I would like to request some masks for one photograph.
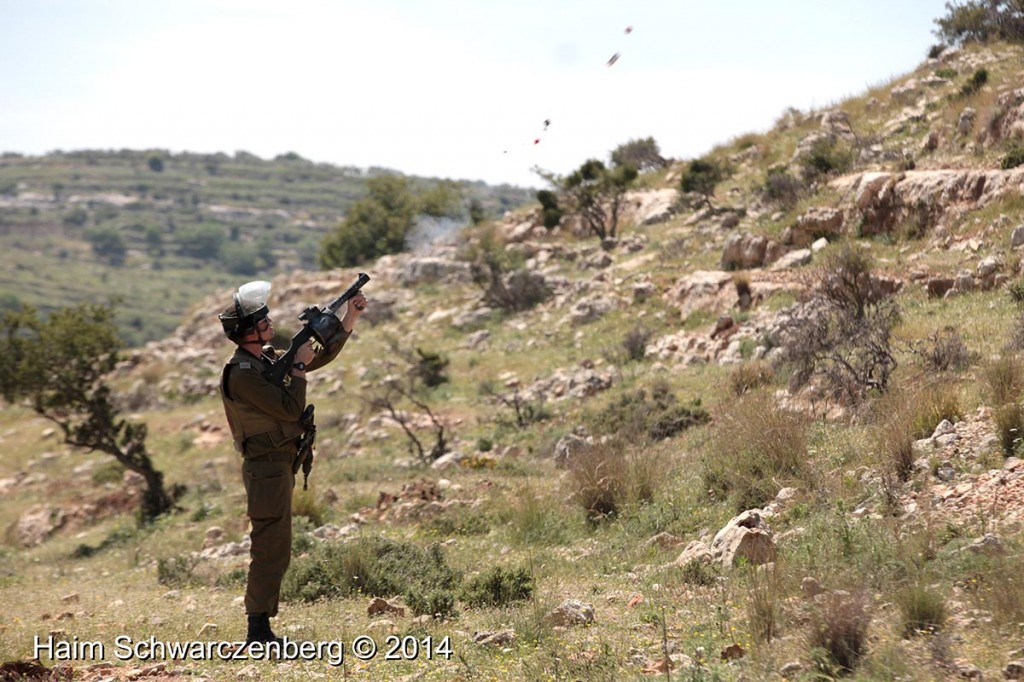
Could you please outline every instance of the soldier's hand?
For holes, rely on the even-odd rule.
[[[347,313],[352,316],[352,319],[357,319],[365,311],[368,301],[361,291],[348,301],[348,308]]]
[[[301,362],[307,364],[313,360],[316,354],[311,341],[300,346],[297,350],[295,356],[295,362]]]

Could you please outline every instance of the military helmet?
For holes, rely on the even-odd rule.
[[[240,286],[233,296],[233,302],[219,317],[226,335],[232,341],[237,341],[256,326],[260,321],[268,317],[269,311],[267,303],[272,283],[265,281],[253,281]]]

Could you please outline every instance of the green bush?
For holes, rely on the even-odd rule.
[[[413,372],[423,383],[427,388],[433,388],[448,382],[449,379],[445,372],[449,364],[449,360],[441,354],[427,351],[417,348],[415,350],[418,357]]]
[[[981,68],[974,72],[965,84],[961,88],[960,95],[964,97],[968,97],[979,91],[988,81],[988,73],[987,69]]]
[[[1024,41],[1024,9],[1019,2],[1007,2],[1003,0],[963,0],[946,2],[947,15],[934,20],[938,27],[936,31],[937,36],[945,42],[951,44],[962,44],[966,42],[987,42],[991,40],[1002,40],[1018,43]]]
[[[87,231],[85,236],[97,258],[115,267],[124,265],[127,252],[127,247],[121,232],[115,227],[101,227]]]
[[[852,167],[854,159],[854,151],[847,144],[832,136],[820,138],[814,142],[808,154],[804,156],[801,160],[811,179],[821,176],[845,172]]]
[[[529,599],[533,592],[533,580],[530,572],[526,568],[506,569],[500,566],[496,566],[489,569],[482,574],[470,580],[463,590],[463,599],[470,607],[503,607],[521,601]]]
[[[1024,145],[1018,143],[1012,146],[1009,150],[1003,157],[1001,161],[1001,168],[1006,170],[1024,165]]]
[[[539,202],[542,208],[542,221],[545,228],[550,230],[558,226],[563,216],[563,211],[559,206],[557,194],[549,190],[539,190],[536,195]]]
[[[708,157],[694,160],[688,165],[680,180],[680,188],[683,193],[695,193],[703,195],[705,203],[710,207],[711,199],[718,184],[729,176],[729,171],[725,165],[712,158]]]
[[[419,614],[435,615],[437,606],[446,601],[445,594],[451,595],[451,604],[461,581],[461,575],[449,566],[440,547],[435,545],[425,550],[411,543],[392,541],[375,535],[342,544],[325,543],[314,546],[305,557],[300,557],[294,561],[282,584],[283,599],[310,602],[359,594],[383,597],[404,595],[410,608]]]
[[[593,420],[594,430],[600,433],[622,435],[633,441],[656,441],[671,437],[689,428],[709,422],[710,416],[697,399],[687,404],[680,403],[665,380],[657,380],[650,387],[623,394],[595,416]]]

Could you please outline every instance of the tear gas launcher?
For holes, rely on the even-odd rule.
[[[356,281],[343,293],[323,308],[315,305],[308,308],[299,315],[299,319],[303,321],[303,326],[292,338],[288,350],[274,361],[266,376],[270,382],[283,386],[285,377],[292,367],[297,350],[311,339],[315,339],[323,348],[307,370],[322,366],[331,360],[337,353],[346,336],[337,313],[343,304],[358,294],[360,290],[371,278],[365,273],[359,273]]]

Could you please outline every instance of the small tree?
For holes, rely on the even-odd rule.
[[[1024,3],[1019,0],[968,0],[964,2],[946,2],[947,15],[934,21],[938,28],[933,32],[947,44],[962,44],[966,42],[987,42],[994,39],[1018,43],[1024,41]]]
[[[147,488],[141,502],[140,520],[149,521],[172,509],[175,496],[164,489],[162,473],[155,469],[146,449],[147,426],[143,423],[131,422],[121,418],[106,377],[114,368],[121,345],[113,320],[113,309],[111,305],[86,304],[79,307],[57,309],[44,321],[31,307],[3,314],[0,332],[0,390],[7,403],[27,401],[36,413],[57,425],[68,445],[111,454],[124,467],[139,474],[145,479]]]
[[[96,257],[114,266],[120,266],[124,264],[127,252],[127,246],[121,233],[116,227],[100,227],[86,232],[86,238],[90,243]]]
[[[416,226],[418,217],[452,218],[465,215],[463,187],[459,183],[445,181],[422,191],[415,191],[408,179],[403,176],[390,174],[371,178],[367,181],[367,195],[355,203],[339,228],[322,241],[319,257],[320,265],[325,269],[354,266],[387,254],[399,253],[405,250]]]
[[[599,160],[592,159],[585,162],[562,182],[561,188],[572,204],[573,212],[579,214],[587,228],[601,239],[616,237],[620,213],[626,193],[638,175],[636,168],[630,164],[609,169]]]
[[[542,208],[542,221],[545,228],[551,230],[559,225],[563,216],[563,212],[559,205],[557,194],[549,190],[539,190],[536,196]]]
[[[634,166],[640,173],[665,167],[668,162],[661,155],[659,146],[652,136],[644,139],[630,140],[616,148],[611,154],[611,162],[613,166],[618,167],[627,165]]]
[[[718,184],[728,176],[727,169],[720,162],[710,158],[696,159],[689,164],[680,181],[680,187],[683,193],[697,193],[703,195],[705,204],[711,208],[711,199]]]
[[[400,347],[397,340],[389,338],[388,343],[390,349],[389,358],[384,364],[385,376],[375,383],[365,396],[365,402],[372,409],[383,411],[401,428],[407,439],[410,451],[421,464],[429,464],[446,453],[450,437],[445,422],[434,413],[427,401],[428,385],[425,381],[423,360],[429,357],[417,349],[420,359],[415,358],[412,352]],[[425,446],[417,427],[417,416],[405,408],[410,405],[429,420],[434,440],[432,445]]]

